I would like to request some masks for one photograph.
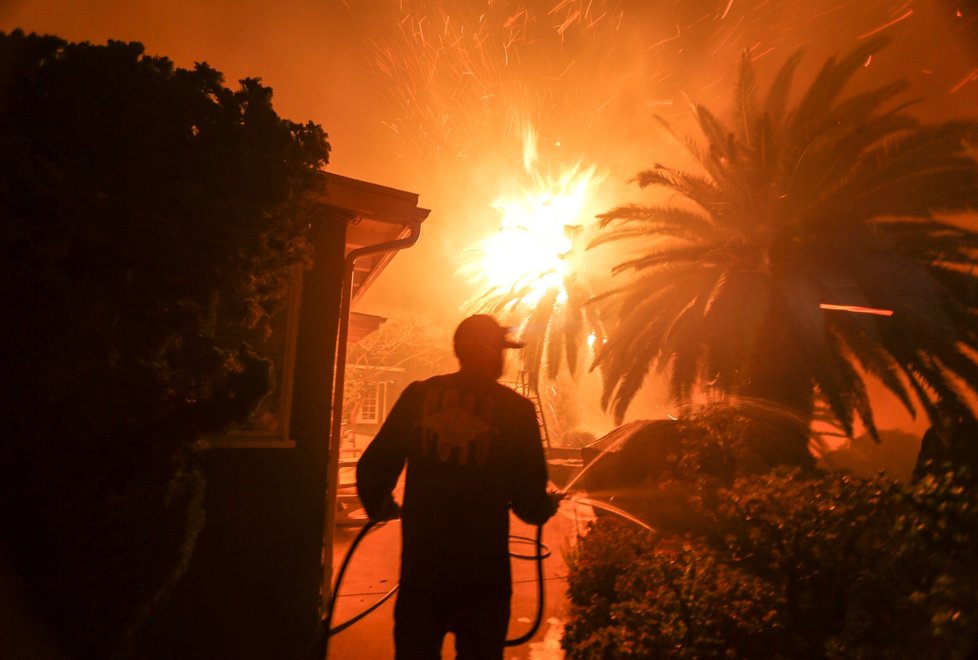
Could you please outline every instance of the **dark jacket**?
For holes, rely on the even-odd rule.
[[[386,421],[357,464],[358,494],[370,518],[377,519],[391,506],[392,491],[406,462],[407,467],[402,515],[401,593],[453,601],[460,599],[506,596],[512,593],[508,546],[510,508],[525,522],[542,525],[555,511],[547,492],[547,471],[537,419],[531,401],[490,379],[456,372],[412,384],[401,394]]]

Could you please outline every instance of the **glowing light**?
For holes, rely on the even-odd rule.
[[[604,178],[595,173],[595,167],[584,167],[579,163],[566,168],[556,178],[542,174],[534,167],[538,157],[536,136],[532,128],[527,128],[524,135],[523,166],[530,179],[529,185],[519,187],[516,194],[500,196],[490,205],[502,214],[498,232],[478,242],[470,253],[473,260],[462,269],[491,291],[519,293],[523,303],[533,307],[549,291],[556,289],[556,304],[562,304],[568,300],[564,280],[575,268],[572,258],[574,239],[589,218],[585,210],[592,204],[596,187]]]
[[[869,314],[884,316],[892,316],[894,312],[892,310],[849,305],[842,305],[823,303],[819,305],[821,309]]]
[[[588,336],[586,340],[587,345],[590,349],[594,348],[595,343],[597,343],[597,335],[595,332],[591,332]],[[601,338],[600,343],[604,344],[608,343],[606,338]]]

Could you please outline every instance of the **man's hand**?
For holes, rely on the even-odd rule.
[[[557,512],[561,501],[567,497],[567,493],[553,488],[547,488],[547,495],[550,500],[551,506],[551,516]]]
[[[401,516],[401,508],[393,498],[394,497],[389,497],[385,503],[376,511],[370,517],[373,522],[382,522],[390,520],[399,519]]]

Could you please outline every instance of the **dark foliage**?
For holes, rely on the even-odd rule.
[[[580,542],[579,553],[571,563],[570,595],[572,604],[571,615],[562,643],[569,657],[582,659],[653,658],[762,657],[781,641],[778,595],[767,583],[722,561],[722,556],[707,546],[670,537],[660,537],[613,519],[601,519]]]
[[[715,503],[690,498],[689,507],[713,521],[709,531],[686,535],[677,530],[650,533],[616,520],[601,517],[581,543],[570,572],[571,619],[562,642],[570,658],[696,657],[831,658],[973,657],[978,649],[978,572],[973,561],[978,551],[978,498],[967,475],[950,470],[928,475],[909,487],[884,477],[860,479],[840,474],[814,477],[791,470],[739,478],[728,488],[719,489]]]
[[[125,640],[184,568],[200,523],[201,480],[189,450],[197,440],[245,420],[268,389],[270,363],[241,341],[243,328],[260,338],[281,299],[289,267],[305,258],[301,200],[328,160],[329,146],[320,126],[283,121],[271,108],[271,90],[255,79],[242,80],[238,90],[227,89],[219,72],[202,63],[187,71],[160,57],[146,56],[140,43],[78,44],[17,32],[0,35],[0,285],[4,323],[3,343],[2,460],[0,464],[0,532],[9,564],[24,579],[28,601],[73,656],[110,657],[124,652]]]

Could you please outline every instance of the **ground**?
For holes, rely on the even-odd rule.
[[[594,514],[589,507],[566,500],[557,515],[544,527],[543,543],[551,549],[551,556],[544,561],[545,599],[544,618],[535,636],[527,644],[507,649],[506,660],[552,660],[563,658],[560,641],[568,610],[566,591],[567,569],[565,555]],[[340,624],[368,607],[390,590],[397,581],[400,523],[392,522],[373,531],[365,538],[355,554],[341,588],[334,615],[333,626]],[[330,644],[329,657],[335,660],[393,658],[393,603],[392,597],[371,614],[334,637]],[[512,559],[514,592],[509,638],[521,636],[532,623],[537,609],[536,569],[533,561]],[[359,528],[349,526],[338,529],[334,551],[334,562],[337,568]],[[512,517],[511,534],[531,538],[535,536],[534,528]],[[517,553],[533,552],[525,544],[513,541],[510,548]],[[444,648],[443,657],[453,657],[453,642],[449,635]]]

